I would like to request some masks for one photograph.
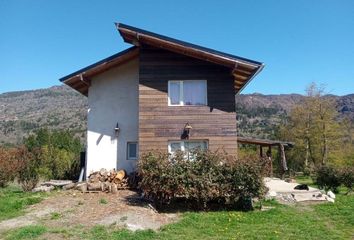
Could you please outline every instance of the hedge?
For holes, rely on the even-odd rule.
[[[201,151],[196,151],[193,160],[186,160],[181,152],[172,156],[165,153],[157,152],[149,152],[144,154],[140,159],[138,166],[138,174],[141,180],[139,186],[145,196],[154,202],[159,206],[170,203],[179,198],[183,198],[196,203],[197,207],[207,208],[208,203],[216,201],[221,204],[227,204],[236,205],[241,201],[247,199],[264,197],[265,189],[262,173],[262,166],[258,160],[252,159],[238,160],[221,152]]]

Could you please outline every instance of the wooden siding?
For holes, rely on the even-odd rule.
[[[158,149],[167,152],[167,145],[169,140],[181,140],[181,136],[184,127],[187,122],[194,128],[191,131],[190,139],[208,140],[210,150],[223,149],[230,154],[236,154],[237,148],[235,103],[233,81],[234,81],[229,68],[216,65],[208,62],[195,59],[164,50],[149,48],[141,48],[140,52],[139,89],[139,148],[141,153],[147,150]],[[171,80],[207,80],[207,86],[208,106],[168,106],[168,81]]]

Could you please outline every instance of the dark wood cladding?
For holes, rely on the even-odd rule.
[[[230,73],[230,69],[219,65],[174,53],[165,50],[150,48],[140,48],[139,93],[139,147],[141,152],[148,150],[157,149],[167,152],[167,145],[169,140],[180,140],[184,127],[187,122],[194,128],[191,131],[190,140],[196,139],[201,140],[208,140],[210,150],[223,149],[230,154],[236,154],[237,149],[236,128],[236,120],[234,90],[234,78]],[[207,86],[208,106],[168,106],[168,80],[207,80]]]

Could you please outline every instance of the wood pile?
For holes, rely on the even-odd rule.
[[[117,190],[130,188],[129,187],[128,180],[128,176],[124,170],[119,170],[117,171],[113,169],[114,170],[107,171],[106,169],[102,169],[99,171],[97,171],[90,174],[87,180],[87,191],[98,191],[115,193],[118,191]]]

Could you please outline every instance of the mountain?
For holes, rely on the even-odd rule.
[[[7,144],[17,144],[21,142],[24,136],[26,136],[32,131],[41,127],[46,127],[50,129],[71,129],[78,136],[83,139],[85,138],[86,124],[87,102],[87,98],[66,86],[55,86],[50,88],[27,91],[11,92],[0,94],[0,145]]]
[[[62,85],[49,88],[27,91],[11,92],[0,94],[0,145],[20,144],[24,136],[37,129],[43,127],[51,129],[71,129],[84,143],[86,127],[87,98],[66,86]],[[265,95],[255,93],[255,94],[238,95],[236,98],[236,106],[238,127],[239,135],[246,136],[264,138],[272,138],[277,127],[282,120],[290,111],[293,106],[303,101],[304,96],[297,94]],[[336,102],[338,111],[341,117],[348,116],[354,121],[354,94],[342,96],[328,95],[328,97],[334,98]]]
[[[241,136],[265,138],[272,139],[278,126],[296,104],[300,104],[304,100],[305,96],[298,94],[263,95],[255,93],[255,94],[236,95],[236,108],[238,128],[238,134]],[[334,99],[339,116],[339,120],[347,117],[354,122],[354,94],[344,95],[346,96],[325,95],[325,97]]]

